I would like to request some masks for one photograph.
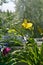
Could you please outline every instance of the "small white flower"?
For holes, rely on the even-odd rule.
[[[24,40],[27,41],[26,37],[24,35]]]

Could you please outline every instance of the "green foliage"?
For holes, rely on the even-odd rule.
[[[23,65],[27,64],[25,65],[39,65],[37,64],[42,65],[43,65],[43,42],[40,48],[38,48],[37,43],[36,44],[33,38],[35,37],[42,37],[43,33],[43,1],[41,0],[15,0],[16,9],[14,13],[8,12],[10,11],[4,12],[0,12],[0,46],[1,44],[4,48],[4,43],[8,43],[8,47],[12,47],[10,48],[17,46],[23,47],[20,49],[16,48],[19,50],[12,49],[10,53],[8,55],[4,56],[3,55],[1,51],[0,53],[0,65],[21,65],[19,64]],[[22,27],[22,23],[24,22],[24,19],[28,20],[26,21],[29,22],[33,23],[33,26],[31,31]],[[10,31],[10,32],[7,31],[11,30]],[[28,37],[25,36],[28,35]],[[2,0],[4,1],[6,0]],[[30,38],[31,36],[32,38]],[[12,30],[14,31],[11,31]]]
[[[42,14],[43,10],[43,1],[41,0],[16,0],[16,11],[15,11],[17,14],[17,18],[20,20],[22,20],[26,18],[28,21],[29,19],[31,23],[32,22],[34,25],[34,37],[42,37],[41,33],[38,31],[38,27],[39,25],[40,29],[41,27],[43,31],[43,26],[42,28],[43,23],[43,17],[42,19],[43,15],[43,12]],[[21,13],[22,13],[22,14],[21,15]],[[42,31],[42,33],[43,33],[43,32]]]
[[[42,65],[43,65],[43,53],[42,55],[43,51],[42,52],[43,48],[43,43],[41,47],[42,48],[38,48],[37,44],[34,42],[32,38],[31,37],[31,42],[29,39],[30,43],[26,44],[25,49],[20,50],[20,51],[15,53],[14,55],[14,59],[15,57],[17,64],[19,62],[23,62],[27,64],[28,65],[39,65],[37,64]]]
[[[13,65],[11,64],[15,65],[19,64],[18,65],[21,63],[25,64],[28,65],[39,65],[37,64],[42,65],[43,65],[43,42],[42,45],[39,49],[36,42],[35,44],[34,38],[33,40],[31,37],[29,41],[27,45],[27,42],[24,50],[24,47],[20,50],[15,51],[14,53],[14,50],[12,54],[12,51],[10,52],[11,53],[6,56],[1,56],[0,61],[1,59],[1,63],[5,63],[7,65]],[[6,60],[6,58],[7,58],[7,59]],[[23,64],[21,64],[21,65],[22,65]]]

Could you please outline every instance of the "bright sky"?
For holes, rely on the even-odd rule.
[[[7,3],[3,3],[2,7],[1,5],[0,8],[2,11],[7,11],[8,10],[14,12],[15,10],[14,6],[15,7],[14,3],[9,0],[9,2]]]

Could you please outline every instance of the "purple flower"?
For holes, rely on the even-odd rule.
[[[4,56],[10,52],[11,48],[7,48],[9,47],[3,49],[3,54]]]

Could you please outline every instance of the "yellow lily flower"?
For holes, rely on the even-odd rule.
[[[32,27],[32,23],[27,23],[26,25],[26,29],[28,29]]]
[[[27,20],[24,20],[24,23],[22,23],[22,26],[27,29],[30,29],[31,28],[33,24],[32,23],[28,23]]]

